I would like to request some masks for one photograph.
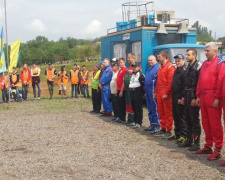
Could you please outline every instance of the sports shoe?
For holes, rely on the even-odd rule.
[[[103,117],[107,117],[107,113],[104,113],[99,116]]]
[[[155,135],[156,136],[164,136],[164,135],[166,132],[166,130],[162,129],[158,131]]]
[[[175,140],[176,139],[176,135],[171,133],[171,136],[165,139],[171,140]]]
[[[222,161],[220,164],[220,166],[225,166],[225,161]]]
[[[200,144],[199,143],[195,143],[195,144],[188,148],[188,151],[196,151],[200,149]]]
[[[118,123],[122,123],[122,122],[118,116],[114,121],[114,122]]]
[[[134,122],[130,123],[129,127],[130,125],[131,127],[136,125]]]
[[[207,160],[217,160],[222,157],[222,154],[220,152],[216,151],[213,152],[215,153],[213,153],[207,157]]]
[[[182,136],[180,137],[176,140],[177,145],[178,144],[180,144],[185,142],[186,140],[186,138]]]
[[[106,117],[112,117],[112,113],[108,113],[107,112]]]
[[[172,137],[174,135],[170,132],[166,132],[162,138],[164,139],[168,139]]]
[[[36,98],[33,99],[36,100]]]
[[[155,128],[150,125],[149,127],[145,128],[144,127],[144,131],[151,131]]]
[[[40,97],[38,97],[38,100],[40,100]]]
[[[213,152],[212,147],[208,146],[204,146],[203,148],[197,151],[196,150],[196,154],[212,154]]]
[[[160,127],[154,127],[150,132],[150,134],[155,134],[160,131]]]
[[[141,125],[137,123],[136,122],[135,126],[132,127],[136,129],[141,127]]]
[[[113,116],[112,121],[114,121],[118,118],[116,117],[114,117]]]
[[[91,110],[93,111],[90,111],[90,113],[95,113],[95,110]]]

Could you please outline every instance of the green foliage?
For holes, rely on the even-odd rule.
[[[202,43],[204,44],[211,41],[215,41],[214,40],[212,36],[212,32],[210,29],[209,31],[207,27],[202,27],[199,23],[199,21],[196,21],[192,27],[196,28],[197,30],[197,41]]]
[[[25,62],[29,65],[35,62],[37,64],[44,64],[50,62],[54,63],[55,62],[61,63],[66,60],[81,61],[82,61],[89,58],[98,58],[100,57],[101,49],[100,44],[96,43],[101,40],[99,39],[101,38],[97,38],[93,40],[88,40],[71,38],[69,37],[65,39],[61,38],[57,41],[49,41],[47,37],[41,36],[37,36],[36,39],[28,41],[25,43],[21,43],[21,58],[18,66],[22,66]]]

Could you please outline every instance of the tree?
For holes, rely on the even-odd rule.
[[[192,27],[196,28],[197,30],[197,41],[202,43],[204,44],[208,42],[214,41],[213,37],[212,36],[212,32],[210,29],[209,31],[207,27],[202,27],[199,23],[199,21],[196,21]]]
[[[21,43],[21,59],[19,63],[21,65],[25,63],[27,63],[30,65],[35,62],[35,63],[40,64],[51,62],[62,62],[65,60],[83,60],[87,58],[93,58],[100,57],[101,50],[100,43],[99,45],[100,38],[97,38],[93,40],[79,39],[68,37],[65,39],[61,37],[58,41],[49,41],[47,37],[42,36],[38,36],[33,40],[28,41],[25,43]]]

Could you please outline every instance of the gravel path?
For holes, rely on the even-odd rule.
[[[0,143],[1,147],[0,156],[0,179],[6,180],[11,179],[31,180],[32,179],[74,179],[78,180],[87,179],[125,179],[129,180],[138,179],[215,179],[225,179],[225,169],[218,166],[220,161],[214,162],[210,162],[206,160],[206,156],[198,156],[184,149],[177,148],[174,141],[163,140],[159,137],[154,137],[145,132],[132,129],[124,125],[111,122],[109,118],[102,118],[96,115],[92,115],[88,113],[91,109],[91,105],[90,100],[80,98],[79,100],[51,100],[31,101],[19,103],[11,103],[10,110],[6,110],[7,104],[0,104]],[[145,114],[144,125],[147,126],[148,122],[145,109]]]

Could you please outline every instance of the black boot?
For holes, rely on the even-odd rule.
[[[194,145],[189,148],[188,150],[191,151],[196,151],[200,149],[200,135],[194,135]]]
[[[191,147],[193,143],[193,138],[190,136],[189,135],[184,143],[182,143],[178,144],[178,147],[183,147],[181,148],[187,147]]]

